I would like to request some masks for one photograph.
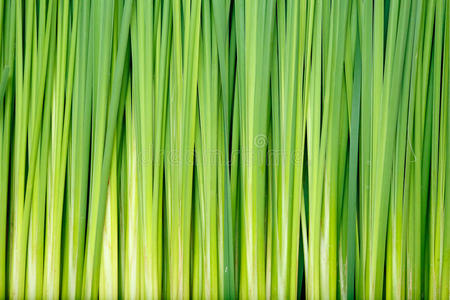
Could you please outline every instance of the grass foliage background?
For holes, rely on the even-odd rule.
[[[450,299],[450,1],[439,0],[1,0],[0,5],[0,298],[93,298],[296,299]]]

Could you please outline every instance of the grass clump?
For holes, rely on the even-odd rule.
[[[45,0],[4,0],[0,5],[0,298],[167,298],[232,299],[236,298],[413,299],[449,299],[450,288],[450,127],[449,108],[450,2],[446,0],[342,0],[322,1],[300,0]]]

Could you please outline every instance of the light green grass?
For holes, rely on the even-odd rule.
[[[272,299],[450,299],[450,163],[449,106],[450,0],[337,0],[329,1],[293,0],[6,0],[0,2],[0,298],[114,299],[119,298]]]

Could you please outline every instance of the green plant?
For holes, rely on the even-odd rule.
[[[7,0],[0,2],[0,298],[205,298],[413,299],[449,299],[450,287],[450,126],[449,109],[450,2],[446,0],[335,0],[329,1],[293,0]]]

